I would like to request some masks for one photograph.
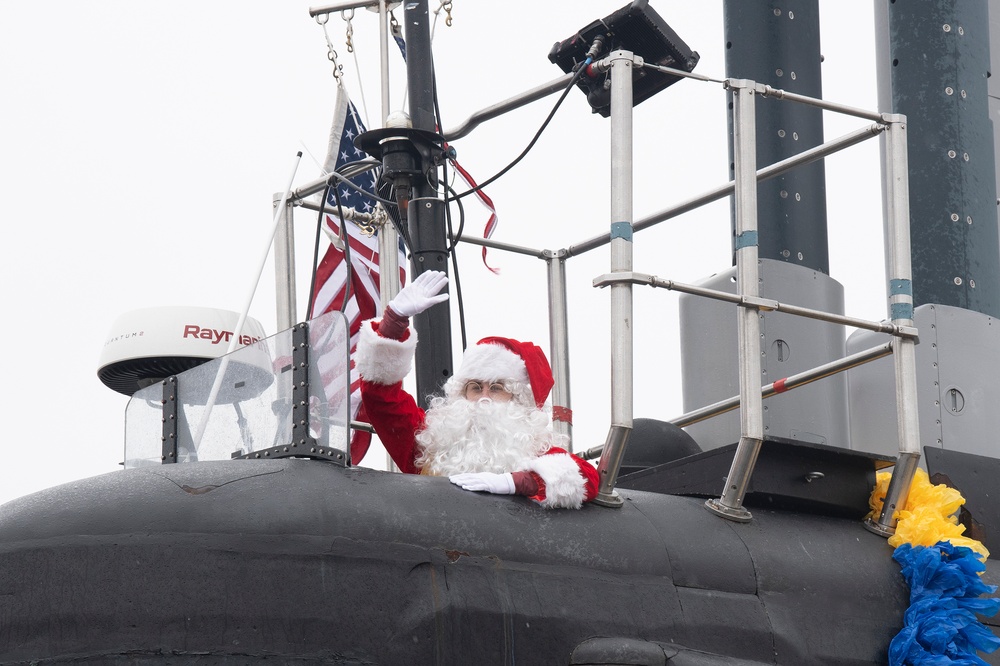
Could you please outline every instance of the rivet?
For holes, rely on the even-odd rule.
[[[792,134],[793,140],[797,141],[799,138],[797,132],[793,132],[793,136]]]
[[[960,95],[964,100],[967,96],[967,92],[964,89],[960,91]]]
[[[790,77],[792,80],[796,80],[796,75],[794,71],[793,71],[791,72],[790,73]]]
[[[781,14],[781,9],[779,8],[775,8],[773,11],[774,15],[776,16],[780,16]]]
[[[964,35],[964,28],[961,26],[959,26],[958,29],[958,34],[960,35]]]
[[[779,193],[780,197],[784,199],[785,198],[787,198],[788,194],[786,190],[781,190]]]
[[[801,201],[801,197],[800,193],[796,193],[795,196],[796,201]]]
[[[970,278],[969,283],[970,288],[975,288],[975,282],[972,278],[971,280]]]
[[[948,24],[944,24],[943,27],[943,31],[947,33],[951,31],[951,26]]]
[[[953,281],[956,286],[960,286],[963,282],[962,278],[958,276],[956,276]]]
[[[790,255],[790,251],[786,249],[785,249],[781,251],[781,255],[786,258],[788,258]]]
[[[946,95],[951,95],[954,93],[954,89],[951,87],[949,86],[945,88]]]
[[[968,153],[966,151],[964,154],[963,152],[963,157],[964,161],[968,162],[970,158]]]
[[[949,150],[947,154],[948,154],[949,158],[955,158],[957,155],[956,151],[952,150]]]
[[[775,70],[775,72],[778,77],[782,77],[783,75],[783,70],[780,68],[779,68]]]
[[[794,12],[790,10],[788,13],[788,18],[791,20],[795,19],[794,18]]]
[[[786,134],[784,130],[783,129],[779,129],[777,133],[780,138],[784,138]]]
[[[951,216],[951,220],[955,222],[957,222],[959,219],[959,215],[956,213],[952,213]]]

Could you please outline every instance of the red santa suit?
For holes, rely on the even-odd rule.
[[[397,333],[399,339],[380,334],[380,321],[363,322],[354,360],[362,379],[361,388],[363,404],[374,429],[396,465],[405,473],[443,473],[433,471],[417,435],[427,427],[427,415],[402,387],[402,380],[409,373],[417,341],[415,331],[408,328],[396,333],[397,326],[385,325],[390,334]],[[465,469],[461,471],[509,472],[513,474],[516,493],[529,496],[543,506],[553,508],[578,508],[596,496],[599,484],[597,470],[590,464],[551,443],[552,433],[546,429],[546,438],[537,451],[502,463],[503,469]],[[541,409],[553,384],[548,363],[540,349],[531,344],[503,338],[486,338],[468,350],[458,371],[445,385],[447,400],[465,400],[460,393],[468,380],[488,382],[514,380],[525,392],[513,398],[531,406],[529,410]]]

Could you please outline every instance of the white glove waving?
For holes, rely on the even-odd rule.
[[[448,299],[449,293],[439,293],[448,285],[448,276],[442,271],[427,271],[421,274],[401,290],[397,294],[389,303],[389,307],[400,316],[410,317],[423,312],[432,306]]]
[[[484,491],[489,493],[510,495],[515,493],[515,486],[512,474],[508,473],[502,474],[483,472],[479,473],[461,473],[449,477],[450,481],[466,490],[475,491]]]

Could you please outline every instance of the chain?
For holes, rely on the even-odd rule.
[[[327,57],[333,64],[333,76],[339,84],[343,75],[342,71],[342,67],[337,61],[338,55],[334,47],[327,31],[327,23],[329,16],[327,13],[316,17],[317,23],[322,26],[328,49]]]
[[[341,14],[343,19],[346,23],[346,35],[347,53],[353,53],[354,49],[352,40],[353,34],[353,27],[352,20],[354,16],[354,9],[351,8],[348,15],[348,10],[342,10]]]

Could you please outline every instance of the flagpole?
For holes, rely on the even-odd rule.
[[[393,224],[384,224],[379,232],[379,270],[380,298],[383,310],[399,290],[398,234]],[[386,127],[390,111],[389,84],[389,71],[388,18],[386,0],[379,0],[381,75],[381,127]],[[399,471],[389,454],[386,452],[386,470],[391,471]]]
[[[398,235],[393,224],[384,224],[379,231],[380,297],[382,310],[399,291]],[[389,94],[388,19],[386,0],[379,0],[381,72],[381,127],[386,127],[390,106]]]
[[[218,396],[224,376],[228,367],[230,355],[236,348],[254,296],[269,255],[278,227],[284,216],[285,206],[291,191],[294,178],[302,156],[302,152],[298,151],[288,183],[276,209],[270,233],[262,254],[255,278],[230,340],[226,354],[222,358],[201,419],[193,438],[193,449],[197,451],[211,413]]]

